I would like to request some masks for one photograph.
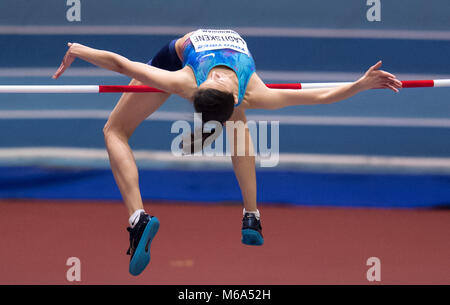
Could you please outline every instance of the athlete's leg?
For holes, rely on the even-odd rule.
[[[240,187],[243,199],[243,204],[246,211],[257,211],[257,192],[255,166],[255,156],[253,152],[253,146],[249,131],[245,126],[247,122],[244,111],[239,107],[235,109],[235,111],[227,124],[229,141],[234,141],[229,145],[233,148],[231,157],[234,171]],[[234,133],[233,140],[229,139],[232,131]],[[245,143],[244,140],[244,136],[239,136],[239,133],[245,134]]]
[[[170,95],[166,93],[124,93],[121,97],[118,103],[112,112],[104,128],[104,135],[106,147],[109,155],[110,164],[113,174],[122,196],[124,202],[131,216],[137,209],[143,209],[142,199],[139,187],[138,172],[134,157],[128,142],[129,139],[138,125],[161,106],[167,99]],[[138,80],[132,80],[129,85],[142,85]]]
[[[130,245],[127,253],[130,257],[129,272],[135,276],[140,274],[150,262],[150,246],[159,228],[159,220],[154,216],[148,215],[144,210],[139,185],[138,171],[134,157],[128,142],[130,137],[139,124],[155,111],[166,101],[170,94],[164,93],[124,93],[112,112],[104,129],[105,142],[109,156],[112,172],[122,195],[123,200],[128,210],[130,226],[126,229],[130,232]],[[171,71],[176,71],[182,68],[182,64],[176,52],[176,40],[173,40],[159,51],[148,64],[155,67]],[[138,81],[132,80],[130,85],[143,85]]]
[[[237,177],[243,198],[244,209],[245,213],[242,222],[242,243],[248,245],[261,246],[264,242],[260,218],[256,200],[257,198],[255,162],[255,154],[249,130],[247,127],[247,122],[244,109],[237,107],[227,125],[227,133],[232,149],[232,162],[236,177]]]

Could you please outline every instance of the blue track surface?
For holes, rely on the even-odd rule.
[[[277,203],[312,206],[377,207],[412,208],[410,207],[450,206],[450,177],[446,175],[401,175],[334,173],[318,173],[291,171],[262,171],[257,173],[258,191],[258,199],[260,203]],[[120,194],[116,187],[110,170],[68,169],[5,167],[0,173],[0,198],[97,199],[113,199],[120,200]],[[140,173],[142,197],[147,199],[162,200],[196,201],[217,203],[241,200],[239,187],[231,171],[210,170],[197,172],[177,170],[145,170]],[[194,174],[197,179],[192,179]]]

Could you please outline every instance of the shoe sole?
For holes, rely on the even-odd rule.
[[[142,272],[150,262],[150,246],[153,239],[158,231],[160,225],[159,221],[156,217],[152,217],[144,230],[144,231],[134,254],[130,262],[129,269],[131,275],[136,276],[142,273]]]
[[[259,246],[263,245],[264,241],[263,237],[261,235],[258,231],[250,229],[243,229],[242,232],[242,243],[246,245]]]

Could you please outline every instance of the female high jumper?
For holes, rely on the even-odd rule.
[[[139,187],[137,167],[128,140],[138,125],[160,107],[172,93],[193,102],[195,112],[201,113],[203,122],[217,121],[223,124],[240,121],[246,123],[245,109],[277,109],[289,106],[302,105],[328,104],[344,100],[362,91],[374,88],[387,88],[397,92],[403,85],[394,75],[379,69],[382,65],[381,61],[370,67],[362,77],[352,83],[332,88],[300,90],[278,89],[269,89],[255,71],[255,63],[244,39],[237,33],[231,30],[204,30],[200,29],[172,41],[161,49],[148,64],[131,61],[124,57],[111,52],[95,49],[76,43],[68,43],[69,48],[59,68],[54,75],[55,79],[62,75],[75,59],[79,58],[100,67],[126,75],[132,78],[130,85],[147,85],[164,91],[156,93],[124,93],[112,112],[103,130],[111,167],[114,177],[129,213],[129,222],[130,244],[127,254],[131,255],[129,271],[134,275],[139,275],[150,262],[150,245],[159,227],[158,218],[148,215],[144,210]],[[254,155],[249,153],[251,142],[245,146],[245,156],[233,154],[231,158],[235,174],[239,184],[243,198],[242,243],[249,245],[263,245],[263,238],[259,212],[257,208],[255,161]],[[245,138],[250,138],[247,127]]]

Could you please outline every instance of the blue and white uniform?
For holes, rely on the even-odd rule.
[[[218,66],[225,66],[233,70],[236,74],[239,82],[238,95],[238,102],[237,106],[241,103],[245,95],[246,89],[251,76],[255,71],[255,64],[250,52],[248,50],[246,42],[241,38],[239,34],[231,30],[211,30],[203,29],[193,32],[185,42],[183,46],[182,59],[178,58],[175,48],[176,39],[162,49],[149,63],[150,65],[172,71],[180,70],[183,67],[188,66],[193,70],[198,87],[206,80],[211,69]]]
[[[245,41],[235,32],[231,30],[198,30],[191,35],[186,41],[184,45],[183,58],[183,66],[190,66],[194,72],[198,87],[206,80],[211,69],[218,66],[225,66],[233,70],[236,74],[239,82],[238,97],[238,105],[242,102],[250,78],[255,71],[255,63],[248,49]]]

